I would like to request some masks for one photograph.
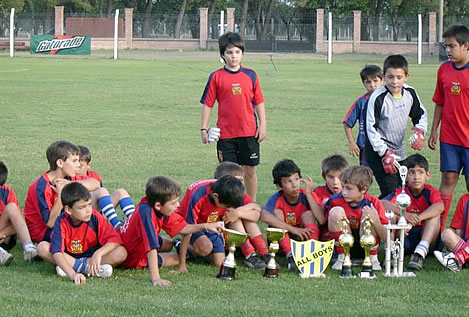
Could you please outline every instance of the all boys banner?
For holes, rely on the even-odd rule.
[[[291,244],[292,254],[296,264],[300,272],[300,276],[304,278],[313,277],[320,277],[327,267],[331,259],[334,248],[334,240],[324,242],[311,239],[303,242],[291,240]]]
[[[30,44],[30,54],[68,55],[90,55],[91,39],[90,35],[77,35],[73,36],[67,35],[60,36],[46,35],[31,35]]]

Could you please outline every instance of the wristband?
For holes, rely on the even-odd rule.
[[[200,131],[207,131],[207,128],[201,128]]]

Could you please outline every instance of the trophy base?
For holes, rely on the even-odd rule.
[[[279,269],[277,268],[274,269],[266,267],[264,273],[264,277],[273,278],[277,278],[279,274]]]
[[[356,277],[353,272],[352,267],[347,267],[343,266],[341,271],[340,278],[354,278]]]
[[[230,281],[234,279],[235,279],[235,268],[233,267],[222,266],[220,267],[220,271],[219,274],[215,277],[221,280],[226,280]]]
[[[374,272],[371,267],[362,267],[362,271],[359,273],[359,277],[361,278],[370,279],[375,279],[376,277],[375,273]]]
[[[326,275],[323,273],[322,273],[319,275],[306,275],[302,273],[299,273],[299,277],[303,279],[314,278],[326,278]]]
[[[412,272],[403,272],[401,275],[397,274],[392,274],[392,273],[388,275],[389,274],[384,274],[385,277],[403,278],[411,278],[416,277],[416,274]]]

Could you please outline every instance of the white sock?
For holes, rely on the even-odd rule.
[[[424,258],[425,258],[429,251],[429,243],[423,240],[421,240],[415,249],[414,253],[418,253],[420,255]]]

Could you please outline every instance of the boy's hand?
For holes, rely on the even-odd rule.
[[[313,191],[313,181],[311,177],[307,175],[306,174],[305,178],[300,179],[300,183],[303,183],[305,186],[306,193],[311,194]]]
[[[307,228],[300,228],[294,227],[294,229],[290,230],[289,231],[301,239],[301,241],[306,241],[310,239],[310,235],[313,231],[311,229]]]
[[[266,138],[266,130],[265,126],[261,125],[257,128],[255,137],[256,137],[258,143],[259,143],[263,142]]]
[[[208,134],[207,129],[201,129],[200,134],[201,132],[201,140],[203,144],[208,144]]]
[[[436,148],[437,141],[438,137],[438,133],[433,131],[432,131],[429,137],[428,141],[428,145],[430,149],[435,150]]]
[[[207,129],[208,141],[209,144],[214,143],[218,141],[220,137],[220,128],[214,127],[212,128],[210,127]]]
[[[155,286],[168,286],[172,284],[170,281],[161,279],[153,279],[151,280],[154,287]]]
[[[418,215],[413,213],[406,213],[405,217],[408,223],[412,224],[412,226],[416,226],[417,225],[421,222]]]
[[[415,127],[412,127],[413,134],[410,136],[409,141],[412,148],[416,150],[422,150],[424,145],[424,139],[425,141],[424,133],[423,131]]]
[[[83,274],[79,273],[74,273],[76,274],[72,275],[71,280],[73,281],[75,285],[86,284],[86,278]]]
[[[97,252],[95,252],[91,258],[87,261],[87,266],[88,266],[87,270],[88,272],[88,276],[96,276],[97,273],[101,264],[101,262],[102,256]]]
[[[183,267],[179,267],[175,270],[173,270],[169,271],[170,274],[175,275],[179,274],[186,273],[188,272],[187,267],[184,265]]]
[[[206,230],[208,230],[217,233],[222,233],[225,228],[224,223],[223,221],[219,221],[217,222],[211,223],[207,223],[206,226]]]
[[[222,218],[225,223],[227,224],[232,223],[238,220],[239,219],[239,215],[235,208],[229,208],[225,213]]]
[[[72,182],[68,180],[63,178],[59,178],[52,181],[50,182],[50,186],[60,197],[60,194],[64,186]]]
[[[400,159],[400,156],[396,155],[392,149],[388,149],[382,159],[383,169],[384,167],[384,172],[387,174],[394,174],[398,172],[396,165],[398,164],[398,160]]]
[[[349,144],[349,154],[353,157],[355,157],[360,155],[360,149],[356,143],[354,142]]]
[[[375,224],[379,222],[380,224],[380,220],[376,209],[373,205],[371,206],[364,206],[362,209],[362,219],[364,219],[368,214],[371,218],[371,219],[373,222]]]

